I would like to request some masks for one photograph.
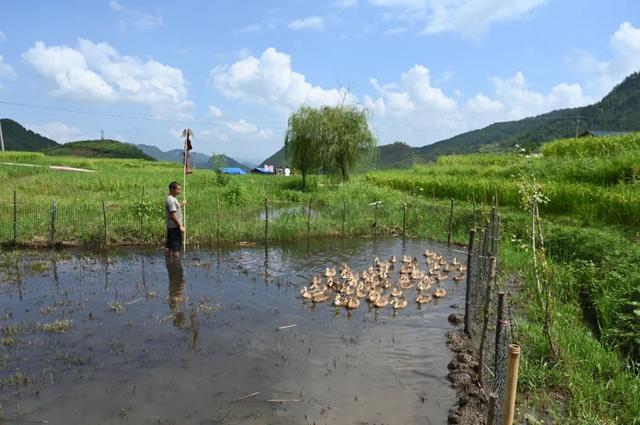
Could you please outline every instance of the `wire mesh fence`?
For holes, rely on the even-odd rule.
[[[486,425],[502,424],[502,411],[505,395],[505,384],[508,366],[508,354],[509,346],[513,339],[509,319],[505,311],[506,294],[501,291],[497,279],[499,267],[500,216],[495,206],[479,230],[471,232],[468,256],[468,286],[465,316],[465,329],[478,352],[478,380],[486,396],[490,401],[487,408],[491,410],[486,412]]]
[[[413,199],[407,202],[355,201],[347,199],[312,199],[299,202],[265,200],[257,203],[242,202],[234,203],[216,196],[210,199],[198,198],[189,201],[183,211],[188,244],[209,245],[239,242],[263,242],[323,236],[398,235],[444,239],[451,232],[458,241],[474,223],[475,216],[469,203],[462,202],[456,203],[455,209],[433,203],[427,199]],[[160,244],[164,238],[166,230],[164,206],[162,202],[153,202],[142,199],[137,202],[117,202],[101,201],[92,203],[82,202],[33,202],[18,196],[8,202],[9,208],[0,209],[0,243],[22,245],[64,244],[93,245]]]

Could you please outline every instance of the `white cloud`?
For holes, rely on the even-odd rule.
[[[139,10],[128,8],[124,6],[116,0],[111,0],[110,5],[113,10],[122,16],[120,22],[120,26],[125,29],[129,27],[142,30],[149,30],[163,26],[163,18],[159,15],[153,15]]]
[[[210,73],[211,81],[215,88],[229,98],[248,100],[267,105],[284,107],[289,110],[294,110],[303,104],[314,106],[339,104],[344,99],[344,89],[324,89],[308,82],[303,74],[293,71],[291,63],[291,56],[277,51],[274,47],[270,47],[264,51],[259,58],[251,56],[238,61],[229,66],[217,66]],[[353,103],[354,97],[348,94],[345,100]]]
[[[388,16],[401,20],[411,22],[425,21],[425,26],[422,32],[428,34],[446,32],[454,32],[473,37],[482,34],[494,23],[521,18],[537,7],[545,4],[548,0],[370,0],[373,5],[384,7],[392,11]]]
[[[268,129],[260,129],[254,124],[243,119],[236,121],[228,121],[222,122],[226,127],[235,134],[241,136],[249,136],[254,137],[260,139],[267,139],[272,138],[273,134],[272,130]]]
[[[377,100],[368,95],[363,95],[363,105],[373,113],[372,121],[374,129],[379,132],[382,144],[398,140],[402,140],[414,146],[428,144],[470,130],[483,127],[494,122],[513,120],[548,112],[555,109],[582,106],[593,102],[592,98],[584,94],[582,87],[578,84],[559,83],[546,92],[538,92],[529,87],[523,74],[519,71],[509,78],[493,77],[488,79],[494,87],[491,94],[478,93],[465,100],[459,91],[452,96],[448,95],[431,79],[429,69],[422,65],[416,65],[402,73],[397,81],[382,84],[374,78],[369,80],[379,94]]]
[[[381,96],[377,101],[365,99],[365,106],[373,107],[374,111],[383,114],[387,113],[393,116],[407,116],[416,113],[426,113],[435,111],[446,112],[455,110],[457,106],[457,101],[445,95],[441,89],[432,86],[429,69],[421,65],[416,65],[406,72],[401,74],[399,82],[384,85],[380,85],[376,79],[371,79],[370,83],[374,86]]]
[[[474,126],[481,126],[500,121],[515,120],[548,112],[557,109],[583,106],[595,102],[592,98],[584,94],[582,87],[578,84],[559,83],[547,93],[541,93],[530,89],[522,72],[516,72],[511,78],[492,77],[488,79],[494,85],[494,93],[492,97],[479,93],[468,99],[462,112],[467,122]]]
[[[59,143],[64,143],[81,139],[82,131],[76,127],[68,125],[62,122],[57,121],[43,124],[30,124],[26,126],[33,131],[51,139]]]
[[[592,86],[594,90],[598,95],[602,96],[609,92],[615,85],[620,83],[627,76],[635,72],[640,71],[640,29],[635,27],[630,22],[623,22],[611,37],[609,42],[613,55],[610,61],[600,61],[586,52],[580,52],[571,60],[581,69],[591,75],[593,81]]]
[[[4,62],[4,58],[0,53],[0,78],[14,78],[16,75],[14,70],[13,67],[8,64]]]
[[[6,40],[6,38],[7,38],[5,33],[1,30],[0,31],[0,42],[2,42]]]
[[[40,41],[22,55],[42,75],[55,83],[55,87],[51,94],[60,97],[87,101],[110,102],[129,102],[147,105],[155,117],[184,119],[191,117],[187,111],[194,105],[187,98],[187,82],[183,76],[181,70],[158,62],[151,58],[142,61],[133,57],[120,55],[118,51],[107,43],[96,43],[80,38],[77,47],[73,48],[66,46],[47,46]]]
[[[215,106],[211,105],[209,105],[209,113],[212,117],[217,118],[221,117],[222,115],[222,110],[219,108]]]
[[[302,30],[306,29],[313,30],[322,30],[324,27],[324,22],[322,18],[318,16],[311,16],[301,19],[297,19],[289,23],[289,28],[295,30]]]

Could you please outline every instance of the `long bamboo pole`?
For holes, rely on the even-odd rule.
[[[186,129],[185,134],[185,138],[183,152],[183,198],[186,202],[186,173],[188,161],[187,158],[187,140],[189,136],[189,129]],[[186,205],[184,205],[182,211],[183,215],[182,219],[184,219],[182,223],[184,228],[183,235],[183,256],[186,252],[186,245],[187,241],[186,234],[186,221],[187,217],[186,212]]]
[[[502,419],[502,425],[512,425],[514,416],[516,396],[518,375],[520,354],[521,350],[519,345],[513,344],[509,346],[509,355],[508,362],[507,379],[505,385],[505,392],[503,400]]]

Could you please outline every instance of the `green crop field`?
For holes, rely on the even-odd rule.
[[[405,235],[446,240],[449,229],[454,242],[466,244],[470,228],[482,222],[496,196],[502,220],[501,285],[514,292],[512,299],[517,316],[516,338],[523,348],[519,389],[530,404],[547,412],[555,423],[606,424],[640,424],[640,274],[636,266],[640,257],[639,235],[640,215],[640,133],[618,137],[560,140],[543,146],[542,155],[500,154],[478,154],[440,157],[436,163],[403,170],[378,171],[355,176],[344,185],[327,176],[312,177],[306,190],[301,190],[301,177],[259,176],[223,176],[208,170],[197,170],[187,178],[187,232],[190,244],[211,245],[240,242],[261,242],[265,236],[265,215],[269,214],[268,240],[288,240],[304,237],[335,237],[355,235]],[[41,167],[0,166],[0,177],[5,183],[0,200],[5,207],[0,214],[0,242],[36,243],[119,244],[136,243],[159,244],[164,236],[163,203],[169,181],[183,179],[180,164],[137,160],[52,157],[30,153],[8,153],[0,155],[0,161],[87,168],[95,173],[63,172]],[[539,183],[544,197],[540,206],[546,251],[552,266],[552,312],[549,332],[556,349],[551,353],[543,335],[543,308],[533,300],[536,289],[531,277],[530,215],[523,205],[522,185],[534,180]],[[450,228],[448,224],[452,197],[455,203]]]

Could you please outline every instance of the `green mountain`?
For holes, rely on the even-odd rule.
[[[165,161],[181,163],[183,162],[183,150],[179,149],[175,149],[165,152],[154,146],[142,144],[139,144],[134,146],[136,146],[146,154],[155,159]],[[211,156],[204,154],[191,151],[190,157],[196,168],[212,168]],[[238,167],[248,172],[249,168],[230,157],[222,155],[227,162],[227,167]]]
[[[563,109],[516,121],[496,123],[484,128],[461,134],[439,142],[416,149],[416,153],[425,161],[432,160],[441,155],[492,150],[507,150],[518,144],[536,148],[545,142],[556,139],[575,137],[576,133],[581,134],[589,130],[626,131],[640,131],[640,73],[633,73],[617,86],[599,102],[584,107]]]
[[[27,129],[17,122],[3,117],[0,121],[2,129],[5,150],[20,151],[36,151],[57,146],[58,143],[37,133]]]
[[[575,137],[576,133],[581,134],[589,130],[626,131],[640,131],[640,73],[633,73],[617,86],[599,102],[583,107],[557,110],[537,116],[514,121],[495,123],[483,128],[464,133],[426,146],[413,148],[400,143],[379,146],[376,168],[401,168],[410,166],[415,162],[425,162],[432,161],[441,155],[488,151],[502,151],[512,149],[516,143],[534,150],[547,141],[562,138]],[[285,163],[284,147],[263,162],[278,165]]]
[[[70,142],[65,144],[42,150],[46,155],[57,156],[77,156],[88,157],[140,159],[154,161],[156,160],[135,146],[130,144],[108,139],[103,140],[91,140]]]

